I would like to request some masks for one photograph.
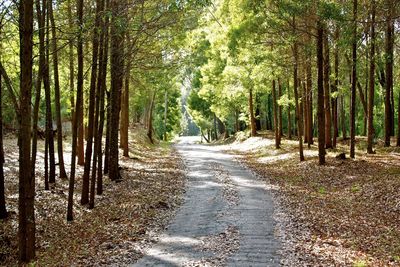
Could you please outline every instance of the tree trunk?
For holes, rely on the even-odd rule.
[[[99,29],[101,21],[101,13],[103,8],[100,0],[96,0],[96,10],[95,27],[93,31],[92,50],[92,67],[90,87],[89,98],[88,124],[86,150],[85,153],[85,159],[83,179],[81,197],[81,204],[84,205],[89,202],[89,183],[91,164],[93,148],[93,136],[95,127],[94,116],[95,114],[96,86],[98,66],[99,39]]]
[[[74,70],[74,42],[75,38],[73,36],[69,41],[69,50],[68,54],[69,58],[69,79],[70,95],[71,115],[71,124],[74,125],[75,113],[75,102],[74,91],[75,93],[74,84],[74,75],[75,77]],[[67,10],[68,18],[68,23],[72,31],[73,25],[72,11],[71,0],[67,0],[68,12]]]
[[[165,90],[165,95],[164,112],[164,141],[167,141],[167,124],[168,108],[168,92],[169,91]],[[209,138],[208,141],[209,143]]]
[[[287,110],[288,114],[288,122],[287,126],[288,130],[288,138],[289,140],[292,139],[292,134],[291,119],[292,121],[291,116],[291,106],[289,102]],[[287,87],[288,98],[290,101],[290,85],[288,80]]]
[[[280,134],[278,118],[278,109],[277,105],[276,88],[276,82],[274,79],[272,82],[272,92],[273,104],[274,122],[275,141],[275,145],[276,149],[279,149],[280,147]]]
[[[59,70],[58,63],[58,51],[56,30],[55,21],[53,12],[52,1],[48,1],[48,10],[51,24],[52,38],[52,47],[54,75],[55,104],[56,111],[57,131],[57,141],[59,172],[59,177],[63,179],[67,179],[67,175],[65,169],[64,159],[63,152],[63,141],[62,120],[61,116],[60,95]]]
[[[46,114],[46,139],[48,143],[49,163],[50,167],[49,178],[49,183],[55,183],[55,166],[54,145],[54,141],[53,122],[51,102],[50,74],[49,65],[50,48],[49,19],[49,14],[47,14],[46,19],[46,24],[47,28],[46,31],[46,57],[44,67],[43,65],[44,71],[44,75],[43,79],[45,92]],[[43,8],[47,8],[48,11],[48,6],[50,1],[43,0]]]
[[[7,218],[8,214],[7,213],[5,197],[5,190],[4,171],[3,167],[4,165],[4,159],[3,138],[3,125],[2,104],[2,83],[1,74],[0,77],[0,219],[2,219]]]
[[[307,113],[308,119],[307,117],[308,137],[308,147],[310,148],[313,143],[314,145],[313,130],[313,107],[312,76],[312,67],[311,60],[312,56],[311,51],[308,51],[308,57],[306,61],[306,87],[307,97],[306,95],[307,100],[307,104],[308,108],[307,107],[308,115]],[[309,41],[311,44],[311,39]]]
[[[303,136],[302,138],[303,130],[303,120],[302,116],[301,107],[299,104],[298,83],[298,45],[296,41],[294,44],[293,50],[294,58],[294,65],[293,80],[294,90],[296,109],[296,117],[298,134],[299,144],[299,151],[300,161],[304,161],[305,160],[303,150]],[[294,26],[295,24],[295,18],[293,18]]]
[[[281,105],[277,103],[278,105],[278,114],[279,132],[279,143],[281,143],[281,141],[283,134],[283,124],[282,111],[282,107]],[[278,78],[278,92],[277,101],[281,99],[282,95],[282,87],[281,80],[282,79]]]
[[[399,148],[400,146],[400,94],[399,92],[398,101],[398,120],[397,125],[398,123],[397,127],[398,125],[397,134],[397,144],[396,144]]]
[[[122,101],[121,112],[121,142],[123,150],[123,156],[125,157],[129,157],[129,124],[129,100],[130,78],[130,70],[131,66],[130,62],[131,61],[127,62],[127,67],[125,73],[125,83]]]
[[[83,94],[83,39],[82,32],[78,31],[77,41],[78,63],[77,89],[77,93],[75,109],[75,118],[73,126],[72,145],[71,168],[69,186],[68,200],[67,215],[67,221],[73,221],[73,200],[75,181],[76,160],[77,148],[78,136],[78,132],[79,124],[81,128],[82,127],[80,119],[83,112],[82,108]],[[83,0],[77,0],[77,15],[79,27],[83,27]]]
[[[123,75],[124,57],[123,53],[124,49],[124,23],[120,23],[124,19],[122,13],[125,8],[125,4],[120,0],[111,0],[111,12],[112,16],[111,31],[111,93],[110,97],[111,101],[111,110],[110,133],[110,147],[109,170],[109,176],[112,181],[120,180],[119,165],[118,137],[119,125],[120,101],[121,92],[123,81]]]
[[[392,0],[386,0],[387,9],[388,15],[386,25],[385,47],[386,49],[385,53],[386,55],[386,81],[385,86],[386,84],[385,91],[385,145],[386,147],[390,146],[391,131],[393,127],[391,127],[392,117],[394,117],[391,106],[391,92],[393,89],[393,66],[394,52],[393,54],[394,38],[393,34],[394,28],[394,23],[392,18],[393,2]],[[398,116],[400,117],[400,112]]]
[[[336,45],[335,43],[334,62],[334,81],[333,92],[336,93],[338,92],[339,84],[339,50],[338,46],[339,32],[339,28],[340,27],[336,26],[335,35],[335,39]],[[332,105],[333,127],[333,141],[332,145],[335,149],[337,145],[337,139],[339,134],[338,127],[338,96],[336,95],[332,100]]]
[[[18,232],[19,244],[19,258],[21,262],[29,262],[35,258],[35,221],[34,206],[35,182],[31,173],[31,105],[32,83],[33,51],[33,0],[25,0],[19,2],[19,16],[20,50],[20,102],[18,142],[19,146],[19,202],[18,206],[19,214],[19,228]]]
[[[102,50],[100,50],[100,56],[101,54],[100,60],[99,77],[98,75],[99,81],[98,86],[101,86],[100,93],[101,91],[100,102],[100,114],[98,131],[99,143],[98,153],[98,157],[97,194],[100,195],[103,193],[103,166],[102,143],[103,133],[105,114],[105,99],[107,71],[108,55],[109,33],[109,20],[108,16],[106,16],[104,24],[102,36],[104,36],[104,43],[100,40]],[[109,4],[109,0],[106,0],[106,5],[105,9],[108,13]]]
[[[325,143],[326,149],[333,148],[332,144],[331,129],[332,128],[331,123],[331,110],[330,105],[331,101],[330,88],[330,55],[327,26],[324,29],[323,45],[324,53],[324,100],[325,122]]]
[[[375,12],[376,14],[375,0],[372,0],[371,20],[370,39],[371,37],[370,60],[369,86],[368,99],[368,125],[367,148],[367,153],[370,154],[374,153],[373,146],[374,133],[373,120],[374,97],[375,89]]]
[[[153,136],[153,113],[155,102],[156,90],[154,90],[151,99],[150,106],[148,112],[148,121],[147,126],[148,124],[148,130],[147,135],[151,143],[154,143]]]
[[[254,137],[257,135],[256,123],[254,115],[253,98],[253,89],[251,88],[249,88],[249,104],[250,122],[251,132],[251,136]]]
[[[45,55],[45,8],[41,9],[40,4],[40,0],[36,0],[35,5],[36,3],[36,11],[39,29],[39,68],[38,77],[36,83],[36,91],[34,107],[33,114],[33,121],[32,144],[32,150],[31,173],[32,177],[35,177],[37,150],[38,128],[39,113],[41,94],[41,88],[42,82],[44,75]]]
[[[324,31],[323,22],[319,19],[317,23],[317,32],[318,30],[317,39],[317,57],[318,79],[318,108],[317,112],[318,116],[318,140],[319,162],[320,166],[325,164],[325,123],[324,100],[324,64],[323,47]]]
[[[355,123],[356,101],[356,94],[357,72],[357,0],[353,0],[353,32],[352,39],[353,37],[352,44],[352,79],[351,98],[350,121],[350,157],[355,159],[355,143],[356,127]]]

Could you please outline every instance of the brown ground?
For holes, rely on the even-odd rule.
[[[74,209],[75,221],[71,223],[66,223],[66,214],[68,181],[62,181],[58,179],[49,192],[44,190],[43,179],[40,171],[43,159],[42,155],[38,155],[38,173],[36,183],[36,198],[37,248],[37,265],[42,266],[59,266],[116,265],[125,265],[133,262],[141,255],[143,248],[152,242],[154,231],[161,230],[172,214],[175,207],[180,203],[184,185],[184,177],[182,162],[176,153],[167,144],[152,145],[148,144],[142,134],[138,134],[130,143],[132,159],[121,159],[122,174],[123,180],[119,183],[111,183],[106,176],[104,180],[104,196],[96,197],[94,210],[79,205],[81,183],[82,167],[78,167],[77,182],[74,199],[75,203]],[[10,137],[6,142],[5,152],[6,158],[6,185],[7,207],[10,212],[10,217],[0,223],[0,266],[17,266],[17,218],[18,184],[17,173],[18,169],[16,139]],[[65,156],[69,164],[70,152],[66,143]]]
[[[330,150],[327,156],[327,165],[318,167],[317,149],[316,144],[306,151],[306,162],[299,162],[298,155],[298,142],[284,140],[281,150],[275,150],[271,134],[266,134],[263,139],[266,145],[251,149],[246,149],[239,145],[229,147],[241,155],[240,160],[256,172],[267,179],[269,183],[277,186],[277,195],[283,207],[288,219],[286,223],[289,233],[287,238],[290,244],[287,252],[297,259],[288,264],[315,266],[400,266],[400,148],[383,148],[381,144],[377,144],[377,155],[366,155],[365,142],[362,138],[358,139],[356,160],[339,160],[334,157],[342,151],[348,152],[348,148],[342,141],[337,150]],[[252,147],[246,143],[247,148]]]

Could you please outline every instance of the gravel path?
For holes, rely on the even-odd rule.
[[[133,266],[279,266],[280,258],[278,252],[281,247],[281,243],[275,235],[274,206],[271,193],[262,181],[234,160],[233,156],[223,153],[218,147],[214,147],[195,144],[198,139],[187,137],[181,139],[177,147],[185,161],[188,171],[188,181],[184,203],[178,211],[167,230],[159,238],[158,242],[151,248],[145,251],[145,256]]]

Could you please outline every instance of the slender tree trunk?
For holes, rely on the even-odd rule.
[[[82,32],[80,31],[78,32],[77,41],[78,63],[77,91],[75,110],[75,118],[73,128],[72,145],[71,168],[69,186],[68,200],[67,215],[67,221],[73,221],[73,200],[75,181],[76,159],[78,136],[78,130],[80,122],[79,117],[80,119],[82,111],[83,91],[83,39]],[[81,28],[83,24],[83,0],[77,0],[77,13],[78,23]]]
[[[46,52],[45,63],[43,67],[44,69],[44,77],[43,77],[45,93],[46,111],[46,139],[48,143],[49,163],[50,170],[49,173],[49,183],[55,183],[55,166],[54,145],[54,141],[53,122],[51,102],[50,74],[49,66],[50,66],[49,62],[50,52],[50,35],[49,30],[50,20],[49,15],[47,12],[46,21]],[[50,0],[43,0],[43,9],[48,8]]]
[[[313,106],[312,85],[312,72],[311,59],[312,55],[310,50],[308,53],[308,58],[306,61],[306,87],[307,97],[306,95],[307,101],[307,108],[308,114],[307,114],[308,140],[307,138],[308,144],[309,149],[313,143],[314,145],[313,130]]]
[[[48,1],[48,8],[51,25],[52,37],[52,45],[54,76],[55,103],[56,112],[57,128],[57,141],[59,172],[59,177],[63,179],[67,178],[67,174],[66,174],[64,161],[63,150],[63,141],[62,120],[61,116],[60,93],[59,73],[58,62],[58,53],[57,38],[55,22],[54,16],[53,12],[52,1]]]
[[[105,114],[105,99],[107,71],[108,55],[109,33],[109,20],[108,16],[106,16],[103,29],[104,43],[100,39],[100,43],[103,43],[101,53],[102,53],[100,59],[101,59],[99,71],[99,83],[101,95],[100,100],[100,113],[98,133],[99,141],[98,159],[98,163],[97,190],[97,194],[100,195],[103,193],[103,171],[102,167],[103,161],[102,145],[103,133]],[[105,9],[108,13],[109,7],[109,0],[106,0],[106,5]]]
[[[21,262],[29,262],[35,258],[35,221],[34,206],[35,182],[31,173],[31,106],[32,84],[33,50],[33,0],[25,0],[19,2],[19,22],[20,44],[20,94],[19,117],[19,132],[18,136],[19,152],[19,203],[18,207],[19,213],[19,229],[18,233],[19,243],[19,258]]]
[[[309,133],[308,132],[308,107],[309,109],[308,101],[306,84],[305,82],[301,83],[297,85],[301,87],[300,90],[302,89],[303,91],[303,122],[304,142],[307,143],[308,143],[309,138],[308,137]]]
[[[324,100],[325,122],[325,141],[326,149],[333,148],[332,144],[331,127],[332,129],[331,122],[331,109],[330,105],[331,101],[330,88],[330,55],[327,26],[326,28],[325,26],[324,33],[323,41],[324,53]]]
[[[70,95],[71,115],[71,124],[74,125],[75,114],[75,99],[74,95],[75,90],[74,79],[75,74],[74,73],[74,42],[75,38],[73,36],[69,41],[69,50],[68,54],[69,58],[69,79]],[[68,22],[71,32],[73,28],[72,8],[71,4],[71,0],[67,0],[68,12],[67,10],[68,16]]]
[[[303,130],[303,120],[302,116],[301,107],[299,104],[298,83],[298,46],[297,42],[295,42],[293,47],[294,61],[294,67],[293,78],[294,90],[296,109],[296,117],[298,133],[299,145],[299,151],[300,161],[304,161],[305,160],[303,150],[303,136],[302,138]],[[293,18],[294,26],[295,24],[295,18]]]
[[[276,88],[276,82],[274,79],[272,82],[272,92],[273,104],[274,122],[275,141],[275,145],[276,149],[280,149],[280,138],[279,136],[280,134],[278,118],[278,109],[277,105]]]
[[[168,92],[169,91],[165,90],[164,113],[164,141],[167,141],[167,124],[168,108]],[[209,143],[209,138],[208,141]]]
[[[279,143],[281,143],[281,141],[283,134],[283,124],[282,111],[282,107],[279,103],[278,106],[278,114],[279,132]],[[282,95],[282,87],[281,80],[282,79],[278,78],[278,92],[277,101],[281,99]]]
[[[33,114],[33,121],[32,144],[32,150],[31,173],[32,177],[35,177],[36,164],[37,150],[38,128],[39,113],[41,94],[41,87],[44,75],[44,70],[43,66],[45,65],[45,8],[41,9],[40,4],[40,0],[36,0],[35,5],[36,3],[36,11],[39,29],[39,68],[38,77],[36,83],[36,91],[34,107]]]
[[[336,45],[335,43],[334,62],[334,81],[333,92],[336,93],[338,92],[339,84],[339,49],[338,44],[339,34],[339,30],[338,26],[336,26],[335,35],[335,39]],[[333,127],[333,142],[332,144],[335,149],[337,145],[337,139],[339,134],[338,125],[338,96],[336,95],[332,100],[332,105]]]
[[[355,159],[355,143],[356,127],[355,123],[356,101],[356,94],[357,72],[357,0],[353,0],[353,29],[352,52],[352,78],[351,99],[350,122],[350,157]]]
[[[154,90],[152,96],[148,113],[148,121],[147,126],[148,124],[148,130],[147,135],[149,138],[151,143],[154,143],[153,136],[153,113],[155,102],[156,90]]]
[[[288,131],[288,138],[289,140],[292,139],[292,134],[291,119],[292,121],[291,116],[291,106],[289,102],[287,110],[288,114],[288,125],[287,123]],[[288,98],[290,101],[290,85],[288,80],[287,87]]]
[[[123,23],[120,22],[125,19],[122,13],[125,6],[124,1],[118,0],[111,0],[111,11],[112,15],[111,32],[111,93],[110,97],[111,101],[110,142],[109,174],[111,181],[120,180],[119,165],[118,136],[119,124],[120,102],[121,91],[123,82],[123,71],[124,61],[123,57],[124,45],[124,34]]]
[[[399,92],[398,101],[398,120],[397,125],[398,123],[397,127],[398,125],[397,134],[397,144],[396,144],[399,148],[400,146],[400,94]]]
[[[319,161],[319,165],[324,165],[326,161],[325,158],[325,123],[324,100],[324,76],[323,47],[324,31],[323,22],[320,20],[318,20],[317,25],[317,57],[318,79],[318,112],[317,110],[318,118],[318,139]]]
[[[8,214],[7,213],[5,197],[5,189],[4,172],[4,168],[3,170],[4,164],[4,159],[3,138],[3,125],[2,104],[2,85],[1,74],[0,76],[0,219],[2,219],[7,218]]]
[[[253,98],[253,88],[250,87],[249,90],[249,106],[250,120],[251,132],[251,136],[253,137],[257,135],[256,123],[254,115]]]
[[[392,129],[391,121],[394,116],[392,112],[390,97],[391,99],[391,92],[393,89],[393,63],[394,55],[393,51],[394,41],[393,33],[394,29],[394,23],[392,18],[393,2],[392,0],[386,0],[387,9],[388,15],[386,25],[385,47],[386,49],[385,53],[386,55],[386,81],[385,86],[386,84],[385,93],[385,145],[386,147],[390,146],[390,141]],[[398,116],[400,117],[400,112]]]
[[[94,118],[95,114],[96,86],[98,67],[99,40],[99,29],[101,21],[101,13],[103,8],[100,0],[96,0],[96,10],[95,27],[93,31],[92,52],[92,67],[89,100],[88,122],[87,139],[85,155],[85,161],[83,179],[81,197],[81,204],[84,205],[89,203],[89,184],[91,164],[93,148],[93,137],[95,126]]]
[[[78,129],[77,152],[78,162],[77,160],[78,165],[83,166],[84,166],[85,162],[84,153],[84,141],[85,135],[84,114],[84,101],[83,90],[81,93],[81,102],[79,103],[80,107],[79,108],[81,111],[78,116],[76,111],[79,107],[75,107],[76,121],[77,119],[78,125]],[[84,80],[82,80],[82,88],[83,86]]]
[[[372,0],[371,20],[370,33],[371,38],[370,59],[370,66],[369,81],[368,104],[368,125],[367,148],[367,152],[370,154],[374,153],[373,146],[374,131],[373,122],[374,95],[375,91],[375,12],[376,14],[375,0]]]
[[[127,67],[125,73],[125,80],[122,104],[121,113],[121,142],[123,150],[123,156],[125,157],[129,157],[129,100],[130,78],[130,70],[131,66],[130,62],[131,61],[127,62]]]
[[[346,123],[345,108],[345,97],[343,96],[341,96],[341,111],[340,109],[341,115],[341,122],[342,138],[343,140],[347,139]]]
[[[104,170],[104,174],[108,174],[109,170],[110,154],[110,143],[111,123],[111,105],[110,92],[106,90],[107,101],[106,110],[106,123],[107,121],[106,128],[106,139],[105,150]]]

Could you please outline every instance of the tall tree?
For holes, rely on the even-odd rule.
[[[72,134],[72,147],[71,164],[71,168],[69,184],[68,200],[67,213],[67,221],[73,221],[73,199],[75,183],[76,159],[78,136],[78,129],[80,122],[79,118],[80,118],[82,112],[83,90],[83,51],[83,35],[82,31],[83,25],[83,0],[77,0],[77,16],[79,27],[77,38],[78,65],[77,88],[77,93],[75,109],[75,116]]]
[[[54,184],[55,180],[55,167],[54,144],[53,119],[52,114],[51,98],[50,75],[49,63],[50,51],[50,32],[49,21],[50,21],[48,12],[46,12],[46,45],[45,54],[46,52],[45,61],[43,67],[43,78],[45,94],[46,114],[46,141],[48,145],[48,157],[50,170],[49,175],[49,182]],[[43,0],[43,4],[42,8],[48,10],[49,3],[52,0]],[[46,167],[45,169],[46,173],[48,170]]]
[[[299,143],[299,149],[300,161],[304,161],[303,144],[303,136],[302,138],[303,130],[303,120],[302,115],[301,108],[299,104],[298,83],[298,45],[296,40],[293,46],[294,63],[293,76],[294,91],[296,108],[296,114],[297,128]],[[293,18],[293,23],[295,26],[295,18]]]
[[[318,107],[317,111],[318,121],[318,142],[319,160],[319,164],[321,165],[325,164],[325,123],[324,100],[324,61],[323,50],[324,28],[323,23],[320,17],[317,22],[317,58],[318,80]]]
[[[368,124],[367,147],[367,151],[369,154],[374,153],[373,146],[374,131],[373,120],[374,97],[375,91],[375,27],[376,5],[375,0],[372,0],[371,5],[371,11],[370,34],[370,65],[369,80],[368,103]]]
[[[394,53],[393,49],[394,45],[394,31],[393,10],[393,0],[386,0],[386,9],[387,14],[385,42],[385,52],[386,72],[385,95],[385,146],[390,146],[391,131],[392,121],[392,116],[395,114],[392,114],[391,99],[391,93],[393,90],[393,69]]]
[[[330,102],[331,104],[330,79],[330,60],[329,37],[329,33],[326,26],[325,26],[324,31],[323,43],[324,55],[324,99],[325,121],[325,145],[327,149],[332,148],[331,125],[331,109]]]
[[[355,122],[356,112],[356,94],[357,72],[357,10],[358,12],[357,4],[358,6],[357,0],[353,0],[353,22],[352,45],[352,72],[351,97],[350,120],[350,157],[355,159],[355,142],[356,126]]]
[[[19,2],[19,27],[20,49],[20,78],[19,123],[18,139],[19,145],[19,203],[18,207],[19,213],[19,229],[18,233],[19,245],[19,259],[23,262],[28,262],[35,258],[35,221],[34,206],[35,182],[31,173],[31,106],[32,84],[33,54],[33,0],[24,0]]]
[[[52,45],[53,67],[54,81],[54,85],[55,99],[54,97],[56,112],[57,134],[57,144],[59,173],[59,177],[64,179],[68,177],[67,176],[65,169],[63,150],[63,139],[62,120],[61,115],[60,92],[60,88],[59,67],[58,50],[57,39],[56,26],[53,11],[53,5],[52,1],[48,1],[48,13],[50,20],[51,24],[52,40]]]
[[[110,125],[110,138],[109,175],[110,179],[114,181],[120,179],[119,166],[118,136],[120,105],[120,99],[123,81],[123,75],[124,71],[122,66],[124,66],[124,57],[123,53],[124,49],[124,15],[123,13],[125,8],[124,1],[118,0],[111,0],[110,4],[112,17],[111,24],[111,40],[110,38],[111,46],[111,81],[110,104],[111,111],[110,118],[111,116]]]
[[[275,78],[272,82],[272,92],[273,104],[274,122],[275,141],[275,145],[276,149],[279,149],[280,147],[280,138],[279,136],[280,134],[278,118],[278,108],[276,92],[276,83]]]
[[[248,100],[249,104],[250,122],[251,132],[251,136],[253,137],[257,135],[256,120],[255,121],[254,111],[253,102],[254,104],[253,95],[253,89],[251,85],[250,84],[249,92],[249,96]]]
[[[3,219],[7,217],[7,213],[5,197],[5,190],[4,171],[3,167],[4,163],[4,159],[3,140],[3,117],[2,112],[3,108],[2,103],[2,83],[1,74],[0,76],[0,219]]]
[[[85,155],[85,159],[83,179],[81,197],[81,204],[83,205],[89,203],[89,182],[91,163],[93,148],[94,121],[95,110],[96,90],[96,86],[98,66],[98,61],[100,29],[102,6],[101,0],[96,0],[96,13],[95,24],[93,30],[92,53],[92,66],[90,87],[89,96],[88,124],[87,135],[87,139]]]

